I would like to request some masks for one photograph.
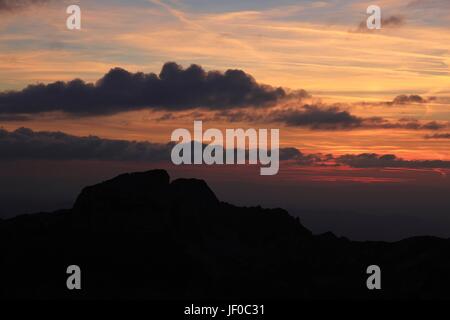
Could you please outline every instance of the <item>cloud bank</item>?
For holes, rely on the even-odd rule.
[[[34,131],[27,128],[20,128],[14,131],[0,130],[0,161],[15,160],[93,160],[116,161],[139,161],[169,163],[173,143],[153,143],[145,141],[134,141],[105,139],[94,136],[80,137],[60,132]],[[424,168],[428,169],[441,168],[450,169],[450,161],[436,160],[405,160],[392,154],[380,155],[373,153],[349,154],[336,157],[330,154],[313,153],[305,154],[296,148],[286,147],[279,149],[280,161],[288,161],[293,164],[301,166],[338,166],[343,165],[358,168],[383,168],[387,167],[398,168]]]
[[[101,160],[124,161],[147,161],[156,162],[169,160],[170,156],[171,144],[161,144],[146,142],[140,142],[121,140],[104,139],[94,136],[80,137],[71,135],[61,132],[45,132],[47,131],[36,132],[27,128],[20,128],[11,132],[0,128],[0,160],[16,160],[23,159],[32,160],[36,159],[59,160]]]
[[[67,82],[58,81],[54,83],[31,85],[20,91],[13,91],[0,93],[0,114],[35,114],[45,112],[59,111],[74,115],[83,116],[105,115],[147,108],[174,111],[185,110],[193,108],[218,109],[224,109],[246,107],[264,107],[272,105],[289,96],[303,97],[308,94],[303,91],[288,93],[283,89],[257,83],[253,77],[241,70],[228,70],[223,73],[218,71],[206,71],[198,65],[192,65],[185,69],[172,61],[164,65],[159,75],[152,73],[147,74],[140,72],[132,73],[120,68],[112,69],[94,84],[78,79]]]

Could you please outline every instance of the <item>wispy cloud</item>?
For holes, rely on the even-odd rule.
[[[0,13],[17,11],[19,10],[23,10],[35,5],[40,5],[58,1],[58,0],[0,0]]]

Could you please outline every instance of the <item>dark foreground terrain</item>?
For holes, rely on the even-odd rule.
[[[54,212],[19,216],[9,220],[0,220],[0,298],[93,298],[190,299],[285,298],[294,299],[317,298],[388,299],[399,298],[450,299],[450,241],[431,237],[416,237],[393,243],[377,242],[357,242],[335,237],[332,233],[315,236],[284,210],[238,207],[219,201],[204,181],[192,179],[179,179],[171,182],[167,173],[162,170],[120,175],[114,179],[83,189],[72,209]],[[366,286],[366,267],[373,264],[380,265],[382,272],[382,290],[368,290]],[[79,265],[82,271],[82,289],[70,291],[66,286],[66,268],[70,265]]]

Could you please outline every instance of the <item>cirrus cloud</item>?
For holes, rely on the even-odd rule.
[[[34,5],[38,5],[45,4],[56,0],[0,0],[0,13],[3,12],[9,12],[26,9],[27,8]]]

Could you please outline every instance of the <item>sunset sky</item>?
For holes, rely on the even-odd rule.
[[[338,191],[321,210],[367,210],[392,217],[393,211],[414,215],[414,220],[428,216],[427,209],[437,214],[440,222],[428,222],[429,229],[417,229],[418,222],[398,236],[429,231],[450,236],[450,201],[445,199],[450,187],[450,3],[446,0],[382,0],[374,1],[340,0],[321,1],[285,0],[128,0],[62,1],[0,0],[0,153],[3,199],[10,201],[0,212],[3,216],[52,208],[48,203],[61,189],[61,200],[53,205],[65,205],[76,196],[78,188],[118,172],[164,166],[175,176],[197,176],[209,179],[224,200],[311,210],[325,197]],[[280,145],[285,151],[279,176],[262,179],[254,168],[174,167],[153,153],[164,152],[172,131],[178,127],[192,130],[193,120],[203,120],[205,128],[280,128]],[[66,29],[66,7],[78,3],[82,12],[82,30]],[[374,3],[382,9],[382,30],[368,30],[366,8]],[[139,86],[147,86],[151,81],[170,91],[138,98]],[[242,196],[236,189],[240,178],[263,189]],[[103,147],[81,154],[87,136],[97,136]],[[64,80],[57,94],[47,85]],[[43,188],[42,197],[29,193],[36,188]],[[320,219],[310,218],[311,223],[321,230]],[[203,92],[196,86],[199,82],[211,91]],[[352,228],[330,225],[346,232]],[[33,186],[20,191],[23,184]],[[350,195],[356,189],[361,195]]]

